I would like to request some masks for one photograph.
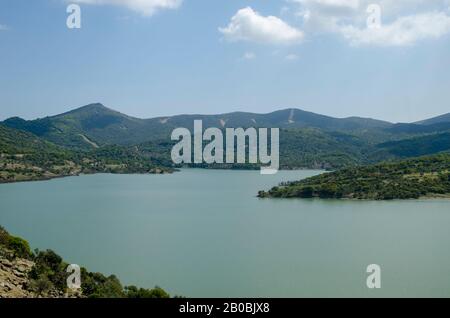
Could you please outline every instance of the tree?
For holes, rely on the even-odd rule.
[[[30,258],[32,255],[30,247],[28,242],[19,237],[9,236],[8,240],[7,247],[13,250],[16,256],[26,258]]]

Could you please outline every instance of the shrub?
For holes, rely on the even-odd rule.
[[[51,282],[46,275],[42,275],[37,279],[32,281],[31,284],[31,289],[33,290],[40,295],[41,295],[44,293],[49,291],[53,286]]]
[[[120,282],[116,276],[112,275],[107,277],[100,273],[95,273],[87,272],[83,267],[81,271],[82,277],[82,289],[83,293],[86,297],[93,298],[121,298],[125,296],[122,286]]]
[[[66,280],[69,274],[65,272],[66,265],[63,261],[61,257],[51,250],[47,250],[45,251],[36,251],[35,253],[36,255],[34,260],[35,264],[29,274],[29,277],[36,282],[45,277],[49,281],[52,283],[52,286],[61,291],[65,291],[66,287]]]
[[[126,296],[129,298],[170,298],[170,295],[161,288],[157,286],[153,289],[150,289],[138,288],[135,286],[126,286],[125,289]]]
[[[9,236],[7,246],[9,248],[14,252],[17,257],[28,258],[32,256],[31,250],[28,242],[19,237]]]

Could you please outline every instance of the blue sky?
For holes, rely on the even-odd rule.
[[[450,112],[450,3],[444,0],[348,0],[77,0],[0,0],[0,119],[17,116],[29,119],[60,113],[93,102],[101,102],[107,106],[133,116],[145,118],[186,113],[218,113],[241,111],[264,113],[283,108],[293,107],[338,117],[361,116],[400,122],[409,122]],[[78,3],[81,8],[81,29],[68,29],[66,8],[69,3]],[[369,29],[366,25],[367,6],[372,3],[381,4],[381,26]]]

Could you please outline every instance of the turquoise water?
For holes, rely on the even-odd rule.
[[[450,201],[439,200],[368,202],[307,200],[276,200],[255,198],[258,190],[267,189],[281,181],[299,179],[319,173],[319,171],[283,171],[274,176],[261,176],[258,171],[225,171],[188,169],[172,175],[95,175],[58,179],[48,181],[0,185],[0,223],[12,233],[28,239],[33,247],[54,249],[68,261],[85,266],[90,270],[116,274],[124,284],[133,284],[145,287],[161,286],[171,293],[194,297],[333,297],[450,296]],[[366,287],[366,266],[373,263],[381,265],[382,289],[370,290]]]

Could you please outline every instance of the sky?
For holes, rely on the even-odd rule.
[[[15,116],[30,119],[61,113],[90,103],[101,102],[106,106],[135,117],[147,118],[180,114],[211,114],[238,111],[264,113],[287,108],[296,108],[337,117],[360,116],[399,122],[410,122],[450,112],[450,0],[71,0],[0,0],[0,120]],[[80,7],[81,28],[69,29],[67,7],[74,3]]]

